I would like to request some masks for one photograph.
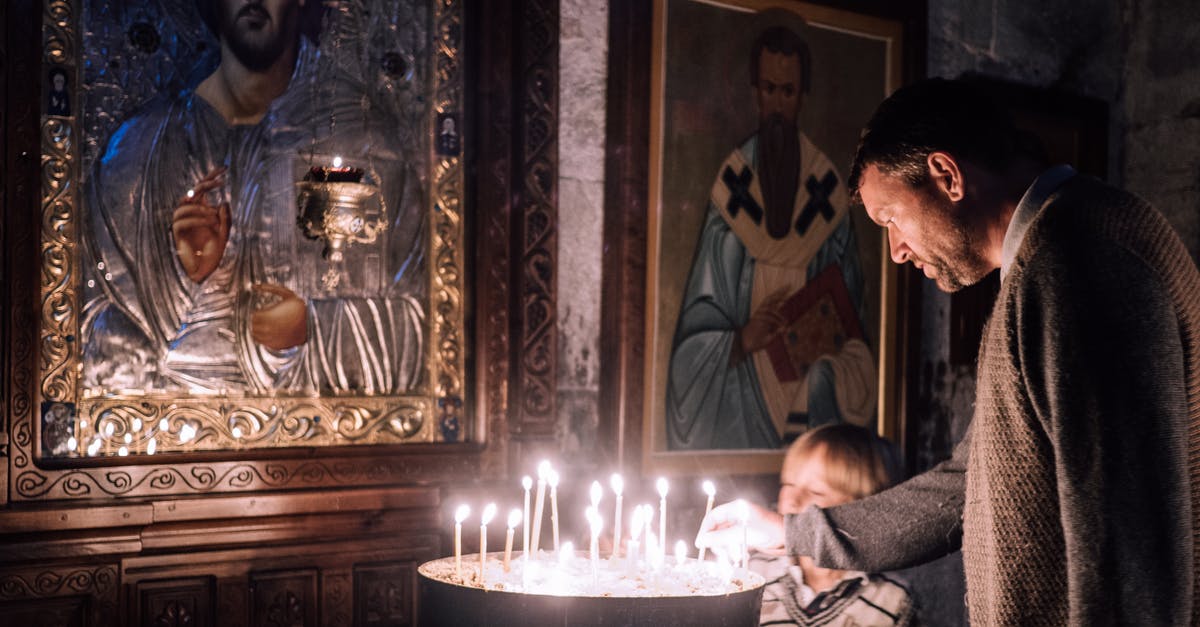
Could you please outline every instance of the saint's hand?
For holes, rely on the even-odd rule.
[[[767,347],[774,338],[786,328],[787,321],[782,312],[782,307],[788,295],[787,289],[782,289],[767,297],[752,314],[746,325],[742,327],[739,334],[740,346],[743,354],[748,355]]]
[[[785,540],[783,516],[775,512],[745,501],[736,501],[717,506],[705,516],[695,542],[695,546],[723,550],[736,556],[744,540],[753,550],[779,551],[784,546]],[[746,523],[744,530],[742,523],[744,513]]]
[[[209,205],[205,199],[206,194],[221,185],[225,167],[215,169],[197,183],[189,195],[181,198],[173,215],[172,230],[180,263],[190,279],[198,283],[203,281],[216,269],[223,255],[228,240],[230,227],[230,208],[227,202],[215,207]]]
[[[271,284],[256,284],[251,288],[257,293],[276,297],[275,302],[257,309],[251,314],[250,327],[251,338],[256,342],[272,350],[280,351],[298,346],[307,341],[307,310],[305,302],[292,291],[283,286]]]

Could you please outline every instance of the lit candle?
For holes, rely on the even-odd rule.
[[[659,519],[659,538],[663,545],[661,548],[663,552],[662,556],[665,561],[665,552],[666,536],[665,532],[666,512],[666,497],[668,493],[668,483],[665,478],[661,477],[656,482],[657,491],[660,496]]]
[[[521,510],[513,508],[508,516],[506,541],[503,567],[505,572],[510,572],[510,562],[515,526],[521,522],[522,518],[522,514]]]
[[[599,481],[593,481],[590,487],[589,496],[591,505],[598,512],[599,504],[602,498],[603,489]]]
[[[461,534],[462,522],[469,516],[470,508],[467,504],[463,504],[456,509],[455,518],[455,563],[456,575],[461,581],[461,552],[462,554]]]
[[[343,161],[341,157],[336,155],[333,159],[333,167],[336,168],[340,168],[342,165]]]
[[[702,485],[703,490],[707,496],[707,501],[704,518],[711,512],[714,503],[715,491],[715,486],[711,480],[705,480]],[[698,560],[702,562],[705,558],[705,552],[707,547],[701,547],[699,553]]]
[[[479,579],[481,587],[485,587],[484,582],[484,569],[487,550],[487,540],[486,529],[487,525],[495,515],[497,507],[494,503],[489,503],[485,508],[481,516],[480,537],[480,568]]]
[[[528,560],[530,536],[529,526],[530,514],[530,490],[532,486],[532,479],[528,476],[524,476],[522,480],[522,485],[524,489],[524,503],[523,518],[524,524],[522,525],[523,531],[523,542],[522,546],[523,554],[523,560],[527,566]]]
[[[536,555],[540,542],[541,521],[543,517],[546,477],[550,469],[550,465],[548,461],[543,460],[537,467],[537,493],[531,540],[531,551]]]
[[[736,505],[736,509],[740,524],[742,533],[742,539],[739,556],[737,561],[740,561],[743,568],[748,567],[748,530],[749,508],[748,503],[744,500],[739,499]]]
[[[599,555],[598,540],[600,532],[602,528],[602,520],[595,505],[586,509],[586,515],[589,525],[591,531],[590,558],[593,580],[593,585],[597,585],[597,574]],[[598,481],[594,486],[599,487]]]
[[[685,562],[687,558],[687,544],[682,540],[678,540],[675,546],[675,556],[677,565],[682,566]]]
[[[559,530],[556,491],[559,480],[559,475],[556,470],[551,469],[548,474],[548,482],[550,486],[551,516],[553,544],[555,550],[559,550]]]
[[[620,549],[622,512],[622,503],[623,481],[621,475],[614,473],[610,479],[610,485],[615,494],[616,503],[615,508],[614,525],[613,546],[610,559],[615,559],[619,557]]]
[[[635,505],[631,518],[631,523],[630,527],[631,533],[627,555],[627,564],[630,571],[635,572],[637,568],[637,564],[639,556],[640,536],[644,522],[644,516],[642,507]]]
[[[662,553],[659,540],[653,531],[648,530],[646,537],[646,548],[647,562],[652,570],[657,570],[662,563]]]

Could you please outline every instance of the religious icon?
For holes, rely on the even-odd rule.
[[[436,145],[438,154],[445,156],[455,156],[459,154],[460,148],[460,139],[457,127],[457,119],[455,115],[451,113],[443,113],[438,115],[438,135]]]
[[[739,449],[776,451],[809,428],[835,421],[875,427],[878,420],[881,233],[851,208],[844,182],[860,124],[886,93],[889,67],[886,39],[856,36],[853,28],[806,19],[809,14],[832,22],[830,14],[807,6],[752,12],[740,2],[715,3],[693,0],[662,0],[655,17],[666,22],[654,48],[664,70],[651,99],[662,111],[652,153],[657,155],[660,224],[673,225],[652,234],[657,263],[652,377],[657,404],[651,424],[652,451],[674,452]]]
[[[53,116],[71,116],[70,98],[67,88],[67,71],[60,67],[51,68],[49,75],[50,81],[50,89],[47,96],[46,114]]]

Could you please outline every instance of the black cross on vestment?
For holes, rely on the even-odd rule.
[[[838,182],[836,175],[830,169],[819,182],[814,175],[810,175],[804,184],[809,194],[809,198],[796,222],[795,229],[803,237],[818,214],[824,217],[826,222],[832,221],[835,211],[829,199]]]
[[[726,209],[730,216],[736,218],[740,209],[744,209],[756,225],[761,223],[763,216],[763,210],[748,190],[754,174],[747,167],[743,167],[740,174],[735,174],[731,167],[727,165],[722,174],[722,180],[730,191],[730,196],[728,200]]]

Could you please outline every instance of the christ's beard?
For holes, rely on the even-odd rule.
[[[772,238],[781,239],[787,235],[791,227],[791,220],[799,182],[800,146],[798,130],[796,124],[786,121],[780,114],[773,114],[760,124],[757,148],[757,166],[765,207],[767,232]]]
[[[283,33],[287,29],[279,28],[273,33],[265,33],[267,23],[258,29],[251,29],[243,23],[239,23],[238,17],[250,10],[250,4],[235,16],[233,23],[225,23],[224,29],[229,47],[237,61],[252,72],[264,72],[279,60],[291,43]],[[284,15],[282,26],[295,16]]]

